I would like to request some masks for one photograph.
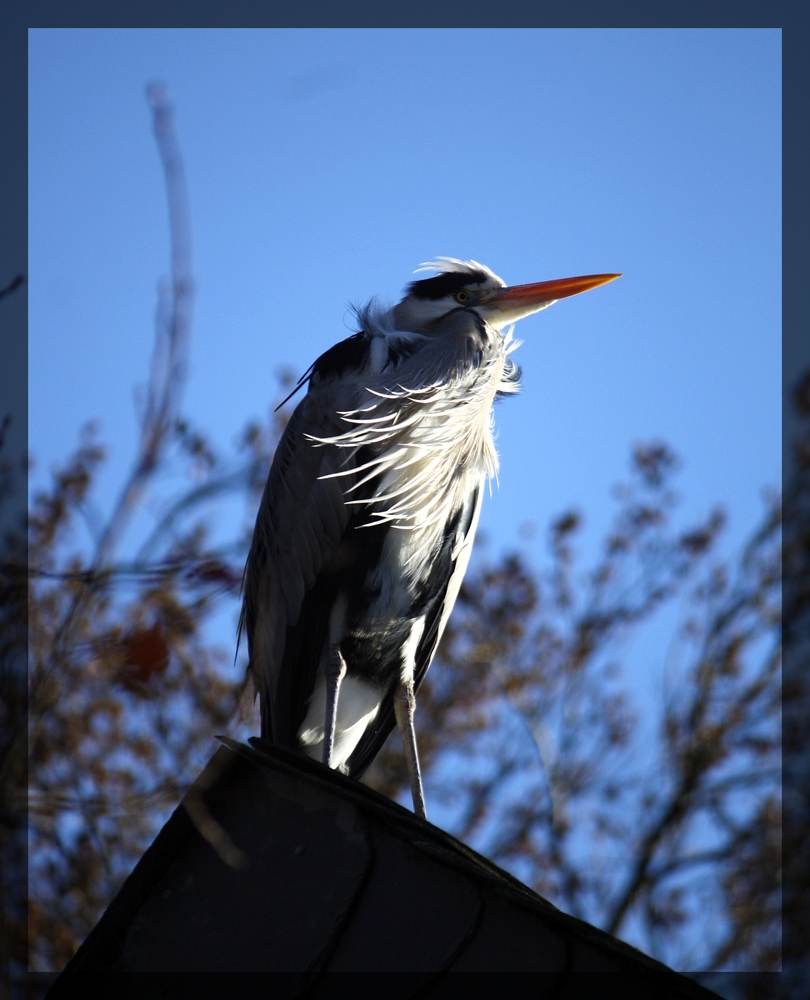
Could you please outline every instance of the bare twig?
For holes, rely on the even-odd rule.
[[[194,286],[191,267],[191,241],[188,203],[183,165],[174,130],[174,113],[164,86],[151,84],[146,92],[153,111],[154,132],[165,173],[169,212],[172,270],[170,291],[162,282],[157,312],[155,344],[145,407],[142,419],[139,455],[99,542],[93,564],[96,569],[108,562],[133,512],[151,474],[157,466],[172,418],[176,412],[187,369],[187,349],[190,332]]]
[[[0,289],[0,299],[4,298],[12,293],[24,283],[24,276],[21,274],[17,274],[8,285]]]
[[[161,292],[146,407],[142,418],[139,451],[107,524],[101,533],[90,569],[97,573],[109,563],[146,487],[148,480],[156,469],[172,418],[178,404],[186,370],[186,357],[190,330],[193,294],[189,213],[183,166],[174,130],[173,111],[164,86],[150,85],[147,95],[153,111],[154,130],[165,173],[169,211],[172,269],[171,292],[167,295]],[[92,605],[94,588],[85,588],[74,596],[53,643],[53,657],[57,661],[66,654],[73,640],[77,627]]]

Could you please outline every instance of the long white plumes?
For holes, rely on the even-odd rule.
[[[471,271],[477,271],[487,275],[502,286],[506,283],[486,266],[474,260],[462,260],[450,257],[440,256],[431,261],[422,263],[413,273],[419,273],[425,271],[437,271],[441,273],[465,273]]]
[[[306,436],[315,446],[345,449],[344,468],[322,478],[357,478],[345,491],[348,504],[368,506],[370,515],[367,526],[389,523],[394,528],[409,531],[427,530],[418,551],[428,544],[479,480],[496,475],[498,463],[494,442],[492,404],[496,393],[514,393],[518,388],[507,356],[519,345],[509,334],[497,337],[479,364],[463,364],[443,379],[432,378],[409,365],[397,371],[401,378],[409,376],[410,386],[384,384],[385,375],[366,380],[359,394],[365,405],[338,414],[349,427],[343,433],[329,437]],[[370,449],[375,457],[358,466],[350,464],[362,448]],[[379,481],[371,497],[351,497],[378,476]]]

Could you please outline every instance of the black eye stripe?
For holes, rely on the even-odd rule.
[[[482,271],[472,270],[461,272],[446,272],[431,278],[411,282],[407,289],[407,293],[418,299],[438,300],[455,294],[471,284],[483,284],[488,280],[488,275]]]

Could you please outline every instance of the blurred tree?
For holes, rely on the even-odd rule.
[[[551,525],[549,568],[535,575],[518,556],[476,570],[466,581],[439,657],[419,697],[419,729],[428,795],[443,802],[453,832],[565,910],[626,939],[678,969],[779,968],[781,926],[780,874],[779,503],[771,497],[762,523],[734,568],[711,562],[711,549],[723,522],[719,511],[685,534],[668,532],[672,455],[661,445],[634,451],[635,484],[622,488],[615,526],[595,567],[576,575],[572,544],[581,521],[569,512]],[[619,665],[617,644],[685,590],[688,596],[686,618],[667,654],[648,667],[666,688],[659,717],[641,717]],[[390,740],[367,778],[384,793],[397,796],[407,787],[399,748]]]
[[[784,544],[785,582],[785,603],[783,625],[785,652],[785,677],[783,701],[785,762],[784,769],[785,803],[785,888],[784,909],[785,931],[784,965],[785,995],[804,997],[810,980],[810,951],[807,929],[810,924],[810,737],[810,563],[810,370],[795,384],[794,403],[801,422],[799,432],[792,442],[794,463],[785,497],[786,526]]]
[[[479,549],[435,662],[419,695],[417,722],[428,796],[442,825],[563,908],[681,969],[776,969],[780,961],[780,503],[769,495],[762,519],[736,563],[725,566],[713,554],[724,519],[718,510],[686,532],[673,529],[675,457],[662,443],[634,448],[630,481],[618,489],[615,521],[598,561],[586,573],[578,568],[574,546],[582,521],[574,511],[558,517],[549,529],[549,559],[537,572],[519,555],[493,560]],[[101,523],[94,515],[93,490],[104,453],[92,428],[86,428],[76,451],[31,502],[26,569],[21,529],[4,537],[3,622],[18,625],[27,601],[29,629],[26,733],[20,628],[11,628],[0,653],[3,687],[2,818],[8,846],[20,811],[27,737],[29,829],[28,961],[34,970],[62,968],[213,750],[213,734],[245,735],[259,731],[250,691],[217,640],[224,616],[236,617],[240,577],[254,513],[285,412],[248,426],[235,453],[223,458],[181,414],[193,290],[188,219],[182,168],[166,94],[152,86],[149,97],[168,187],[173,274],[161,287],[153,362],[141,414],[138,452],[113,510]],[[632,694],[639,681],[622,675],[621,650],[645,628],[661,650],[647,668],[666,688],[656,716]],[[391,739],[366,777],[368,784],[405,802],[408,784],[401,747]],[[193,822],[229,864],[240,864],[240,854],[199,801],[188,803]],[[5,907],[5,969],[22,960],[21,912]],[[245,506],[228,508],[239,527],[225,543],[214,540],[211,505],[225,497]],[[660,641],[660,610],[681,607],[683,622],[673,642]]]
[[[27,882],[26,873],[26,688],[26,540],[24,503],[20,503],[27,471],[27,465],[18,468],[7,458],[4,439],[10,423],[10,415],[5,415],[0,430],[0,600],[0,999],[10,996],[10,976],[25,969],[27,960],[26,913]]]

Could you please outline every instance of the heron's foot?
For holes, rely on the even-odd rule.
[[[427,820],[425,801],[417,748],[414,723],[415,705],[415,694],[412,680],[407,682],[400,682],[394,695],[394,705],[397,724],[403,740],[415,814]]]

